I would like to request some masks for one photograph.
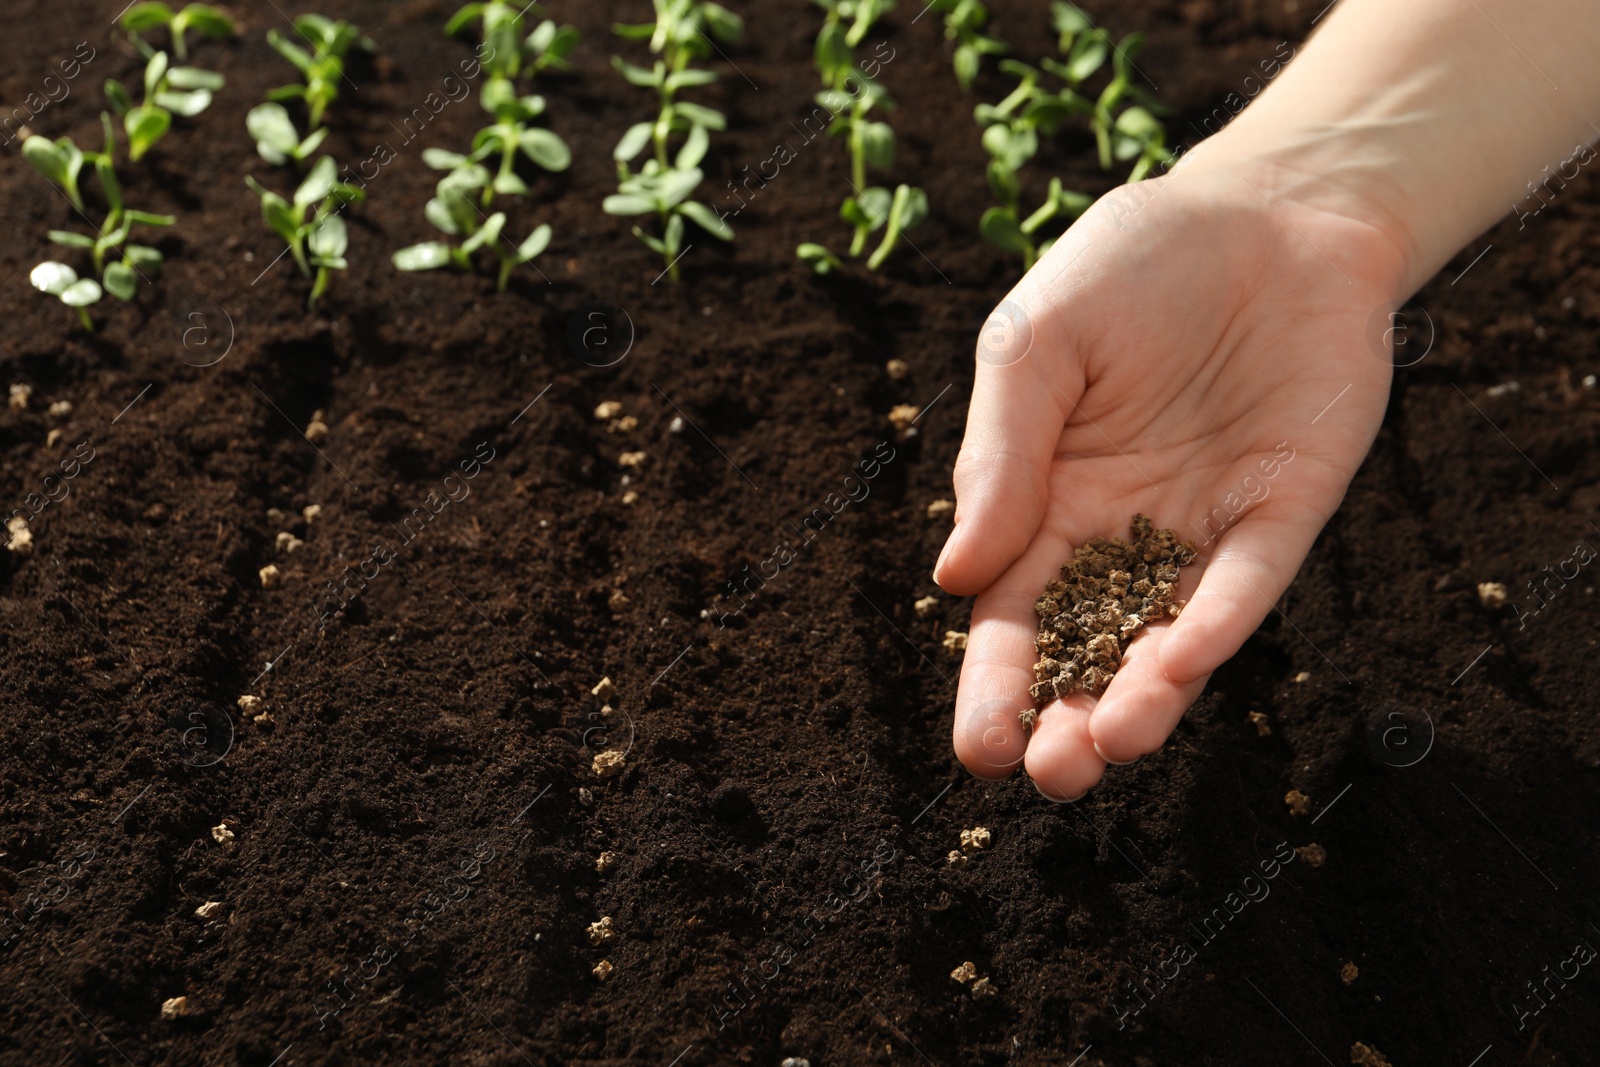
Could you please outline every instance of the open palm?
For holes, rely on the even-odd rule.
[[[1021,764],[1048,798],[1074,799],[1100,780],[1107,762],[1129,762],[1161,745],[1217,667],[1237,651],[1286,589],[1321,528],[1338,506],[1382,419],[1390,377],[1384,331],[1401,272],[1398,248],[1367,224],[1275,199],[1250,179],[1214,173],[1189,175],[1182,166],[1170,176],[1105,197],[1071,229],[997,308],[979,341],[976,386],[955,476],[956,523],[934,577],[949,593],[977,596],[957,700],[954,741],[961,762],[981,777],[1003,777]],[[1050,703],[1030,737],[1017,715],[1032,703],[1036,598],[1077,546],[1093,536],[1124,536],[1136,511],[1196,543],[1200,557],[1182,576],[1183,614],[1140,631],[1107,691]]]

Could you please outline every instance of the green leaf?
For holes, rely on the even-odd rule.
[[[1073,4],[1064,2],[1054,2],[1050,5],[1052,26],[1058,34],[1077,34],[1089,28],[1094,24],[1087,14]]]
[[[958,83],[963,90],[969,90],[979,70],[980,56],[979,52],[971,45],[964,44],[957,47],[953,59],[953,67]]]
[[[717,81],[717,75],[713,71],[690,68],[672,73],[666,78],[665,87],[667,93],[672,94],[683,88],[701,86],[711,84]]]
[[[101,299],[102,294],[101,285],[92,279],[85,278],[77,281],[66,287],[58,296],[61,301],[71,307],[84,307],[97,302]]]
[[[450,267],[450,246],[443,242],[422,242],[421,245],[412,245],[399,251],[390,257],[399,270],[436,270],[440,267]]]
[[[454,36],[473,22],[481,17],[486,6],[484,3],[468,3],[453,14],[444,27],[444,33],[448,36]]]
[[[740,36],[743,29],[743,21],[740,17],[721,5],[714,3],[701,3],[700,11],[708,25],[711,36],[724,43],[735,42]]]
[[[149,246],[134,244],[128,244],[125,255],[135,268],[148,269],[155,269],[160,267],[164,261],[164,257],[159,250]]]
[[[846,200],[841,207],[841,217],[853,226],[859,227],[863,226],[874,232],[887,221],[892,204],[893,196],[887,189],[880,187],[872,187],[863,191],[857,196]]]
[[[654,22],[645,24],[613,24],[612,31],[615,35],[627,40],[645,40],[652,37],[656,28]]]
[[[310,73],[313,63],[313,57],[297,45],[286,39],[277,29],[268,29],[267,39],[270,46],[304,75]],[[297,87],[304,93],[303,87]]]
[[[651,199],[640,195],[624,194],[613,194],[605,198],[602,205],[603,211],[608,214],[622,216],[649,214],[656,210],[655,202]]]
[[[28,137],[22,147],[23,156],[38,172],[49,180],[58,184],[65,184],[68,179],[68,161],[66,152],[60,147],[42,136],[36,134]]]
[[[135,271],[120,260],[107,265],[103,275],[104,289],[123,301],[131,301],[137,293],[138,278]]]
[[[995,199],[1006,205],[1014,205],[1019,197],[1020,191],[1016,172],[1007,167],[1003,160],[991,160],[987,168],[988,184]]]
[[[666,78],[664,65],[658,62],[654,69],[648,70],[627,62],[620,57],[614,56],[612,62],[615,69],[632,85],[643,88],[658,88]]]
[[[308,236],[308,247],[314,257],[325,260],[340,259],[348,249],[348,235],[345,221],[339,215],[330,215],[323,218],[321,222]]]
[[[896,190],[890,213],[890,225],[902,233],[915,228],[925,221],[930,213],[930,206],[925,192],[919,188],[900,185]]]
[[[1032,243],[1023,232],[1014,211],[1005,208],[991,207],[983,215],[978,228],[984,239],[1005,251],[1025,257],[1029,256],[1033,250]]]
[[[441,192],[447,186],[462,191],[479,189],[490,183],[490,174],[486,168],[478,164],[471,164],[457,168],[449,173],[438,183],[437,190]]]
[[[423,162],[429,167],[436,170],[451,171],[469,165],[470,162],[466,156],[439,148],[428,148],[423,151],[422,156]]]
[[[495,175],[491,186],[495,194],[509,196],[526,196],[529,192],[529,188],[524,180],[513,172],[506,172]]]
[[[94,161],[96,176],[104,194],[112,215],[119,215],[123,209],[123,202],[120,184],[117,179],[112,158],[106,154],[96,154]]]
[[[205,36],[213,38],[224,38],[232,36],[235,31],[234,21],[221,9],[212,5],[200,3],[192,3],[185,6],[178,14],[175,20],[174,33],[181,34],[185,28],[193,28]]]
[[[184,117],[192,117],[201,113],[211,104],[213,97],[209,90],[201,89],[188,92],[175,92],[167,91],[157,92],[152,99],[157,106]]]
[[[695,168],[703,160],[709,147],[709,136],[704,126],[694,125],[691,129],[683,146],[676,157],[675,165],[679,169]]]
[[[107,79],[104,85],[104,91],[111,108],[119,116],[125,115],[134,105],[131,96],[123,85],[115,79]]]
[[[124,117],[124,124],[129,140],[129,155],[131,160],[137,161],[170,129],[172,114],[163,108],[147,105],[141,105],[130,110]]]
[[[480,104],[484,110],[498,117],[515,112],[518,108],[518,101],[514,84],[507,78],[497,76],[491,78],[485,83],[480,92]]]
[[[497,241],[506,221],[506,215],[502,212],[496,212],[488,218],[480,229],[465,240],[460,247],[460,253],[469,254],[484,246],[492,244]]]
[[[453,235],[458,235],[461,231],[451,214],[445,202],[437,198],[432,198],[426,203],[424,213],[429,222],[442,232]]]
[[[731,241],[734,236],[731,227],[708,206],[695,201],[686,201],[678,206],[677,211],[699,226],[712,236],[724,241]]]
[[[803,243],[797,247],[797,257],[800,261],[809,265],[817,275],[824,275],[842,267],[843,263],[824,246],[813,243]]]
[[[246,118],[247,130],[256,142],[257,153],[270,164],[281,165],[289,158],[295,155],[300,146],[298,134],[285,108],[279,104],[270,102],[257,105],[248,112]]]
[[[521,131],[517,141],[523,153],[537,165],[548,171],[555,172],[564,171],[571,165],[572,157],[570,149],[560,137],[551,131],[540,127],[530,127]]]
[[[213,91],[220,91],[226,82],[222,75],[195,67],[175,67],[168,72],[167,82],[171,87],[182,90],[204,89]]]
[[[165,52],[156,52],[150,58],[144,73],[144,91],[147,99],[155,94],[162,86],[167,73],[170,60]]]
[[[690,195],[703,179],[703,174],[697,167],[684,170],[674,170],[665,172],[658,180],[656,195],[658,200],[663,207],[670,208],[679,204]]]
[[[156,226],[172,226],[175,222],[175,216],[169,215],[161,215],[130,209],[123,215],[127,222]]]
[[[132,32],[144,32],[172,24],[174,14],[168,5],[157,0],[131,5],[120,17],[119,22],[123,29]]]
[[[1102,32],[1098,32],[1079,38],[1075,43],[1070,57],[1068,61],[1069,79],[1074,85],[1089,77],[1103,65],[1110,50],[1110,41]]]
[[[549,246],[552,230],[548,224],[541,224],[518,246],[517,253],[518,262],[528,262],[540,255]]]
[[[78,280],[78,275],[70,266],[56,261],[44,261],[35,266],[30,273],[30,285],[50,295],[60,296],[67,288]]]
[[[867,164],[879,170],[888,170],[892,168],[894,156],[894,135],[890,126],[883,122],[866,122],[861,125],[862,146]]]
[[[722,113],[708,107],[684,101],[678,101],[673,104],[673,111],[688,121],[691,125],[704,127],[710,130],[721,131],[727,128],[727,120]]]
[[[853,58],[851,51],[845,40],[845,31],[839,23],[833,22],[825,25],[816,39],[814,50],[814,60],[818,71],[826,82],[834,85],[836,72],[851,66]]]
[[[69,247],[84,248],[92,248],[95,242],[91,237],[71,231],[51,230],[47,234],[48,239],[53,243]]]
[[[635,158],[650,142],[653,126],[652,122],[641,122],[630,127],[618,143],[613,152],[613,159],[619,162],[628,162]]]
[[[337,167],[331,156],[323,156],[316,163],[306,178],[294,192],[294,205],[303,206],[318,203],[331,194],[337,181]]]

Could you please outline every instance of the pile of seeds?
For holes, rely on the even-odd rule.
[[[1115,538],[1093,538],[1077,550],[1075,558],[1061,567],[1060,578],[1050,580],[1034,607],[1041,620],[1036,646],[1042,658],[1035,665],[1036,682],[1030,690],[1039,706],[1081,690],[1098,695],[1112,679],[1130,642],[1141,627],[1166,615],[1177,616],[1184,603],[1174,599],[1180,568],[1192,562],[1196,554],[1194,544],[1181,541],[1172,529],[1156,530],[1148,517],[1138,513],[1132,520],[1132,544]],[[1022,711],[1023,724],[1032,727],[1038,715],[1033,708]]]

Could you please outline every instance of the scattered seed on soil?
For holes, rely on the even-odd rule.
[[[633,505],[639,498],[639,494],[633,490],[629,490],[623,494],[621,500],[624,505]]]
[[[222,902],[212,901],[208,901],[197,907],[194,914],[199,918],[208,920],[219,914],[223,907]]]
[[[588,788],[580,787],[577,794],[580,803],[586,807],[593,806],[593,794]]]
[[[320,516],[323,510],[321,505],[315,504],[304,506],[302,513],[303,518],[308,526],[315,522]]]
[[[943,646],[946,651],[954,652],[966,650],[968,642],[968,632],[946,631],[943,641]]]
[[[630,600],[621,589],[615,589],[610,595],[608,602],[609,609],[614,613],[620,614],[628,608],[630,604]]]
[[[646,451],[635,451],[625,452],[620,455],[617,462],[621,466],[629,468],[636,468],[642,465],[646,458]]]
[[[610,851],[604,851],[596,858],[595,868],[598,873],[604,874],[614,867],[617,861],[616,853]]]
[[[971,961],[967,961],[952,970],[950,977],[959,983],[966,984],[978,978],[975,966]]]
[[[900,404],[894,406],[889,413],[888,420],[895,429],[903,433],[910,429],[914,421],[918,417],[920,410],[917,406],[908,404]]]
[[[1259,737],[1271,736],[1272,732],[1268,716],[1259,710],[1248,712],[1248,720],[1254,725]]]
[[[259,697],[252,695],[243,695],[238,698],[237,705],[244,715],[252,717],[259,713],[263,702]]]
[[[46,447],[49,448],[54,446],[64,435],[63,431],[59,428],[53,428],[48,431],[46,439]]]
[[[594,417],[599,421],[606,422],[619,416],[623,409],[622,403],[615,401],[602,401],[594,410]]]
[[[1323,866],[1326,858],[1326,850],[1315,842],[1295,849],[1298,856],[1312,868],[1319,868]]]
[[[973,982],[970,988],[972,995],[977,998],[995,995],[999,992],[988,977],[982,977]]]
[[[1392,1067],[1389,1061],[1375,1049],[1357,1041],[1351,1048],[1351,1063],[1357,1067]]]
[[[1081,690],[1098,695],[1112,680],[1132,639],[1142,626],[1167,616],[1177,617],[1184,603],[1174,598],[1180,569],[1194,560],[1196,548],[1169,529],[1156,530],[1148,517],[1137,513],[1131,523],[1132,543],[1115,538],[1095,537],[1077,549],[1074,559],[1060,567],[1060,577],[1049,581],[1034,608],[1041,621],[1035,645],[1041,657],[1034,667],[1036,681],[1030,691],[1038,706]],[[1025,714],[1022,721],[1029,726],[1033,717]]]
[[[1310,672],[1302,671],[1296,674],[1293,681],[1298,684],[1302,684],[1310,680],[1312,676]]]
[[[989,847],[992,839],[991,833],[987,828],[979,826],[973,829],[963,829],[960,834],[961,850],[969,853],[978,851]]]
[[[786,1057],[781,1063],[781,1067],[811,1067],[809,1059],[799,1057]]]
[[[65,400],[53,402],[49,405],[48,412],[50,415],[59,417],[69,415],[73,409],[72,402]]]
[[[947,861],[948,865],[958,868],[965,867],[968,862],[968,857],[962,852],[958,850],[951,850],[947,856]]]
[[[621,773],[625,766],[625,758],[622,753],[614,750],[608,750],[599,753],[593,758],[592,767],[595,774],[604,780]]]
[[[926,512],[928,519],[940,519],[953,513],[955,509],[955,503],[947,499],[939,499],[932,502],[927,506]]]
[[[613,965],[607,960],[601,960],[592,970],[592,974],[598,979],[603,982],[607,980],[612,973],[614,969]]]
[[[186,996],[179,996],[163,1001],[160,1011],[160,1015],[163,1020],[172,1020],[187,1017],[193,1013]]]
[[[9,391],[9,405],[12,410],[27,410],[33,391],[33,387],[25,383],[17,383],[10,386]]]
[[[930,595],[915,601],[914,608],[918,618],[928,618],[937,612],[939,602],[935,596]]]
[[[1347,962],[1341,967],[1340,974],[1341,981],[1347,986],[1353,983],[1359,977],[1359,970],[1356,964],[1352,962]]]
[[[1303,816],[1309,813],[1309,797],[1297,789],[1291,789],[1284,795],[1284,802],[1292,815]]]
[[[591,694],[603,701],[608,701],[615,692],[615,686],[610,676],[605,676],[591,690]]]
[[[313,444],[319,443],[326,439],[329,432],[329,427],[324,420],[324,412],[319,409],[312,414],[310,421],[304,432],[304,436]]]
[[[686,424],[684,419],[680,416],[675,416],[669,424],[668,429],[670,433],[677,434],[681,434],[685,428]]]
[[[592,945],[599,945],[610,941],[615,935],[613,921],[610,916],[604,916],[587,927],[588,936]]]
[[[284,531],[277,534],[275,541],[275,547],[280,553],[289,554],[298,550],[304,543],[301,539],[288,532]]]
[[[909,363],[900,359],[891,359],[886,364],[886,372],[891,379],[896,381],[905,379],[910,371]]]
[[[224,822],[211,828],[211,834],[215,842],[220,845],[226,850],[231,850],[235,843],[235,834]]]
[[[630,415],[625,415],[612,421],[608,427],[608,433],[626,433],[634,431],[638,425],[637,417]]]
[[[1504,584],[1497,582],[1485,582],[1477,584],[1477,591],[1480,602],[1486,609],[1493,611],[1503,606],[1508,598],[1508,590]]]
[[[274,589],[280,585],[281,573],[275,565],[269,564],[259,570],[259,579],[264,589]]]
[[[20,556],[25,557],[32,556],[34,549],[33,536],[25,519],[18,515],[14,515],[7,520],[6,526],[10,536],[6,546],[8,550]]]

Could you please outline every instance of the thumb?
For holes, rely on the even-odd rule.
[[[1082,394],[1082,378],[1066,384],[1052,381],[1052,368],[1063,365],[1052,330],[1046,328],[1043,314],[1030,314],[1027,298],[1019,292],[1001,303],[987,320],[978,341],[975,383],[965,434],[953,475],[957,503],[955,526],[935,566],[934,579],[945,591],[958,596],[974,595],[988,587],[1023,554],[1042,522],[1047,505],[1050,464],[1065,421],[1063,406]]]

